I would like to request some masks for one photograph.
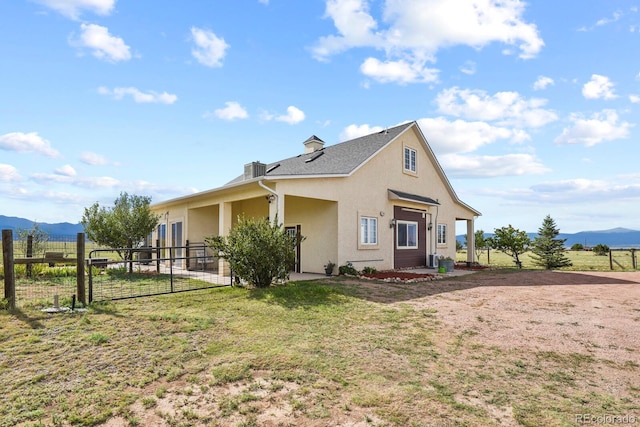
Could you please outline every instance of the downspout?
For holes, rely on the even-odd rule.
[[[263,183],[263,180],[259,180],[258,183],[259,186],[266,190],[270,193],[275,196],[276,199],[274,201],[276,204],[276,215],[278,215],[278,209],[280,197],[280,194],[278,193],[274,190],[267,186]],[[269,219],[272,220],[274,219]]]

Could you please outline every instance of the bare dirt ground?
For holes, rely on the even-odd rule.
[[[512,273],[486,272],[458,276],[449,279],[418,283],[386,283],[363,281],[347,282],[354,285],[359,297],[373,302],[395,306],[407,305],[420,309],[434,309],[438,320],[448,329],[460,331],[474,330],[473,341],[482,345],[506,349],[531,350],[532,354],[545,351],[566,354],[585,354],[608,363],[598,364],[598,375],[607,381],[597,383],[599,388],[605,386],[604,392],[617,396],[624,393],[628,383],[640,384],[640,311],[640,272],[583,272],[517,271]],[[511,413],[496,414],[497,425],[518,425]],[[279,418],[275,412],[271,412],[272,425],[290,425],[286,411]],[[145,411],[138,405],[134,410],[147,422],[153,419],[152,410]],[[368,425],[360,420],[345,423],[325,421],[324,425]],[[107,426],[122,426],[121,419],[110,422]],[[619,367],[630,363],[632,368],[626,370]]]
[[[595,357],[616,361],[629,360],[629,349],[640,350],[640,272],[582,272],[525,271],[509,274],[488,272],[460,276],[448,280],[428,282],[426,286],[391,285],[398,288],[404,288],[402,293],[389,291],[390,284],[362,283],[371,300],[390,303],[407,303],[420,307],[437,309],[441,321],[455,329],[466,329],[471,325],[478,334],[477,338],[487,345],[528,347],[536,351],[582,352],[587,351]],[[640,353],[634,356],[640,363]]]

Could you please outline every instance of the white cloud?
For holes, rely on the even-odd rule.
[[[570,119],[573,123],[571,127],[565,128],[560,136],[555,139],[555,144],[582,144],[588,147],[607,141],[628,138],[630,129],[633,125],[627,122],[619,122],[618,114],[613,110],[603,110],[602,112],[593,114],[590,118],[585,118],[581,115],[577,114],[572,114]]]
[[[101,15],[106,15],[110,14],[114,7],[116,0],[34,0],[39,3],[55,10],[65,16],[72,19],[78,19],[83,10],[86,10]]]
[[[423,131],[430,145],[438,155],[442,155],[452,153],[460,153],[476,151],[481,147],[495,142],[499,140],[510,140],[517,143],[530,139],[529,135],[525,132],[504,127],[493,126],[485,122],[478,121],[470,122],[460,120],[450,121],[443,117],[425,118],[418,120],[419,126]]]
[[[59,175],[70,177],[73,177],[77,175],[76,171],[75,170],[72,166],[67,164],[68,165],[64,165],[61,167],[56,169],[55,172],[58,176]]]
[[[593,74],[590,81],[584,84],[582,91],[583,96],[588,99],[613,99],[617,97],[614,92],[614,84],[610,81],[608,77],[596,74]]]
[[[321,37],[312,49],[313,56],[319,60],[327,60],[330,56],[353,48],[364,47],[377,49],[385,52],[387,58],[373,62],[371,57],[360,67],[363,72],[372,70],[383,77],[385,82],[411,82],[432,81],[423,76],[432,78],[435,72],[423,66],[427,61],[434,62],[436,53],[443,48],[459,45],[464,45],[479,49],[496,41],[519,49],[521,58],[534,58],[544,45],[536,26],[523,20],[524,3],[518,0],[481,0],[474,2],[453,2],[449,0],[384,0],[383,15],[377,20],[370,12],[370,0],[327,0],[325,16],[333,20],[337,34]],[[416,73],[423,78],[388,78],[398,74],[398,67],[405,74],[410,76]],[[384,63],[393,70],[382,69]]]
[[[83,163],[94,166],[108,164],[108,160],[103,156],[93,152],[83,152],[80,157],[80,159]]]
[[[545,76],[539,76],[535,82],[534,81],[533,88],[535,90],[543,90],[545,89],[550,85],[556,84],[552,78]]]
[[[625,199],[640,199],[640,184],[623,179],[623,181],[619,181],[615,179],[595,180],[580,178],[566,180],[545,182],[532,186],[531,189],[538,197],[543,197],[546,201],[561,202],[583,202],[586,200],[614,200],[619,201]]]
[[[465,74],[470,75],[474,75],[476,72],[476,63],[473,61],[466,61],[463,65],[459,67],[460,71]]]
[[[538,98],[524,99],[518,92],[498,92],[493,95],[488,95],[485,91],[454,88],[442,90],[437,96],[436,101],[439,111],[445,114],[470,119],[479,120],[496,121],[500,124],[507,125],[518,125],[535,128],[540,127],[558,119],[557,115],[553,111],[540,108],[546,105],[547,100]]]
[[[130,47],[126,45],[122,38],[113,36],[109,32],[108,28],[94,24],[82,24],[81,25],[81,34],[77,39],[72,35],[68,41],[72,46],[91,49],[93,56],[99,59],[111,62],[125,61],[131,59]]]
[[[595,25],[598,26],[602,26],[618,21],[623,15],[622,11],[617,11],[613,13],[612,17],[608,18],[602,18],[597,21]]]
[[[371,126],[367,124],[359,125],[352,124],[347,127],[341,132],[340,137],[340,141],[345,141],[357,138],[363,136],[382,131],[385,128],[378,126]]]
[[[49,184],[54,183],[67,184],[82,188],[87,188],[91,189],[100,188],[115,188],[122,187],[123,183],[115,178],[106,176],[102,177],[81,177],[74,175],[66,175],[58,173],[50,174],[52,173],[35,173],[29,177],[34,181],[43,184]]]
[[[18,171],[14,166],[6,164],[0,164],[0,182],[14,182],[22,180]]]
[[[49,141],[39,136],[37,132],[25,133],[19,132],[7,133],[9,134],[0,135],[0,149],[22,153],[35,153],[44,155],[51,158],[61,157],[58,151],[52,148]]]
[[[509,154],[501,156],[466,156],[454,154],[447,154],[439,158],[441,164],[445,170],[448,176],[457,178],[464,177],[488,177],[515,176],[542,174],[549,172],[551,170],[544,166],[539,159],[530,154]]]
[[[630,97],[629,98],[630,102],[635,103],[640,103],[640,96],[638,95],[632,94],[628,96]]]
[[[365,75],[374,79],[382,83],[396,82],[402,85],[409,83],[436,82],[438,79],[438,70],[425,67],[424,63],[417,62],[409,63],[403,60],[395,61],[386,61],[382,62],[375,58],[370,57],[365,60],[360,67],[361,72]]]
[[[288,106],[286,115],[282,115],[275,117],[275,120],[287,123],[293,125],[301,122],[305,119],[305,115],[303,111],[294,106]]]
[[[164,92],[160,93],[152,91],[145,93],[133,87],[117,87],[111,90],[105,87],[98,87],[98,94],[110,96],[117,100],[123,99],[125,95],[130,95],[136,103],[151,103],[172,104],[177,101],[177,95]]]
[[[217,109],[212,113],[205,113],[205,117],[209,117],[214,116],[218,118],[223,120],[232,121],[238,119],[244,119],[249,117],[248,113],[238,102],[230,101],[225,103],[226,107],[225,108]]]
[[[203,65],[210,67],[222,67],[222,60],[226,54],[226,50],[230,47],[223,38],[219,38],[211,31],[193,27],[191,29],[191,33],[195,46],[191,51],[196,60]]]

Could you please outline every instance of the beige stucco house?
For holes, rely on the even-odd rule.
[[[295,271],[322,273],[327,262],[332,261],[339,266],[350,262],[359,270],[367,266],[381,270],[421,266],[433,266],[433,255],[455,257],[456,245],[455,237],[456,221],[466,221],[469,263],[473,261],[474,220],[480,213],[459,199],[416,122],[410,122],[376,133],[326,147],[323,141],[314,135],[304,142],[304,150],[299,155],[269,164],[255,162],[245,165],[244,173],[221,187],[153,204],[152,210],[161,215],[161,223],[153,237],[173,246],[203,242],[206,236],[227,234],[241,216],[277,218],[290,233],[300,233],[305,237],[298,250]],[[220,259],[215,267],[225,270],[224,261]]]

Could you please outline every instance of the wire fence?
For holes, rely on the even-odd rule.
[[[155,247],[108,249],[99,247],[91,242],[85,241],[82,232],[77,236],[49,236],[45,241],[17,237],[9,230],[3,230],[0,277],[5,286],[4,296],[10,307],[27,307],[42,308],[75,307],[76,302],[86,303],[194,290],[232,285],[231,272],[219,271],[219,260],[203,242],[179,247]],[[5,255],[11,255],[8,264]]]

